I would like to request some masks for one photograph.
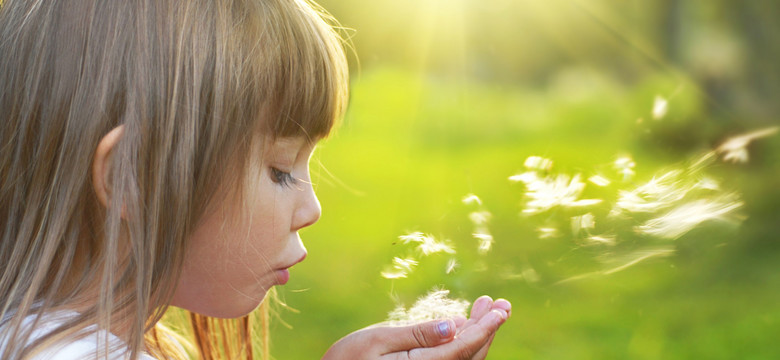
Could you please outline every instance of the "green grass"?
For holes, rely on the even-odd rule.
[[[354,84],[350,111],[340,130],[317,149],[313,171],[324,213],[319,223],[302,234],[309,251],[308,260],[292,269],[292,281],[279,292],[288,304],[301,313],[281,311],[280,316],[292,329],[275,322],[273,354],[280,359],[318,359],[333,342],[350,332],[383,320],[395,305],[391,294],[408,304],[434,286],[443,284],[457,296],[472,300],[482,294],[509,299],[514,304],[513,317],[499,332],[488,359],[683,359],[778,358],[780,349],[773,343],[780,333],[780,248],[777,244],[777,180],[780,170],[778,137],[765,139],[755,160],[746,166],[718,165],[713,169],[726,185],[742,191],[749,219],[738,229],[708,224],[678,240],[678,255],[640,264],[619,273],[553,286],[555,273],[576,274],[593,266],[589,256],[565,241],[537,240],[530,220],[519,215],[523,189],[506,178],[522,170],[524,159],[533,154],[554,159],[556,169],[570,173],[607,169],[618,154],[631,154],[637,162],[637,178],[649,179],[652,174],[702,151],[724,136],[722,129],[704,121],[703,104],[694,91],[682,91],[670,101],[670,113],[662,123],[648,122],[654,95],[671,93],[679,84],[660,76],[630,87],[591,74],[577,77],[573,87],[564,82],[541,89],[511,88],[430,78],[398,70],[378,69],[365,72]],[[424,259],[410,278],[392,281],[379,277],[381,269],[404,251],[396,236],[419,230],[455,242],[462,267],[452,276],[441,271],[447,258],[439,255]],[[494,216],[489,227],[496,240],[493,251],[483,257],[477,255],[467,215],[471,209],[460,201],[468,193],[477,193]],[[541,269],[542,281],[535,283],[508,277],[530,264]]]

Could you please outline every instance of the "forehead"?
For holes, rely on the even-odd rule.
[[[281,148],[290,147],[302,147],[308,143],[305,137],[301,136],[293,136],[289,137],[278,137],[269,139],[267,143],[274,147],[283,147]]]
[[[273,151],[299,149],[307,145],[308,141],[304,137],[300,136],[294,136],[292,137],[283,137],[269,138],[265,143],[265,148]]]
[[[303,150],[309,149],[313,149],[316,144],[316,141],[312,142],[302,136],[295,136],[291,137],[279,137],[267,139],[264,146],[264,153],[273,157],[279,157],[286,158],[291,157],[293,161],[297,155]]]

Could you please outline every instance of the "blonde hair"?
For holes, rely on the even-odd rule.
[[[126,328],[129,335],[125,340],[134,359],[143,349],[163,358],[174,355],[159,322],[169,303],[181,269],[188,236],[220,186],[243,189],[245,171],[254,160],[249,156],[266,138],[304,136],[311,142],[327,135],[345,108],[347,96],[347,67],[342,45],[331,20],[316,4],[303,0],[72,0],[68,1],[0,0],[0,129],[0,301],[0,340],[6,339],[4,359],[26,359],[55,342],[75,340],[95,329]],[[200,356],[206,359],[217,357],[211,348],[228,337],[211,335],[212,330],[236,331],[236,342],[226,346],[251,359],[250,320],[221,321],[192,315]],[[112,151],[109,189],[112,196],[105,208],[97,199],[90,180],[91,164],[99,140],[116,126],[123,126],[122,138]],[[34,326],[22,326],[23,319],[79,306],[77,315],[46,335],[29,342]]]

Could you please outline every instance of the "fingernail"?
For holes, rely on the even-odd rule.
[[[451,327],[449,321],[443,321],[438,324],[437,329],[441,337],[445,338],[449,336],[451,331]]]

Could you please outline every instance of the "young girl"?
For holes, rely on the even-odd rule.
[[[347,69],[341,42],[321,10],[302,0],[0,0],[0,355],[2,359],[149,359],[186,358],[186,343],[161,324],[162,315],[172,306],[187,310],[194,336],[191,354],[208,360],[219,356],[253,358],[252,326],[247,315],[258,307],[271,287],[288,282],[288,270],[307,255],[297,231],[316,222],[321,210],[309,180],[308,161],[316,142],[327,135],[344,110],[347,96]],[[496,330],[508,318],[510,303],[483,297],[474,302],[470,319],[448,319],[402,327],[373,326],[344,337],[324,355],[329,359],[484,359]]]

